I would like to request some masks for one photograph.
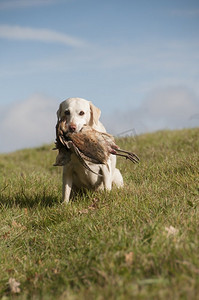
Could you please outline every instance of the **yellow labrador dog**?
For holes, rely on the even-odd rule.
[[[63,201],[68,204],[71,194],[71,190],[76,190],[84,188],[88,189],[97,190],[111,190],[114,183],[118,187],[123,187],[123,180],[122,176],[120,172],[116,167],[116,156],[111,155],[108,161],[108,165],[99,164],[95,164],[87,162],[89,166],[96,174],[86,169],[81,163],[74,153],[73,155],[72,153],[70,162],[66,164],[63,168]],[[99,108],[95,107],[91,102],[81,98],[69,98],[61,103],[57,112],[57,116],[58,120],[65,116],[67,121],[69,131],[74,132],[79,132],[84,125],[88,125],[100,132],[106,132],[105,128],[99,120],[101,112]]]

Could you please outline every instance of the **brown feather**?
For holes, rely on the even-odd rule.
[[[89,126],[84,126],[80,132],[69,132],[67,129],[67,124],[64,118],[59,121],[56,127],[56,149],[62,149],[63,147],[68,151],[75,153],[85,167],[86,168],[94,173],[86,163],[86,160],[91,162],[95,164],[107,164],[108,159],[111,154],[121,156],[132,161],[132,162],[137,163],[139,162],[139,157],[135,154],[131,152],[124,150],[120,149],[116,144],[113,136],[107,133],[102,133],[95,130]],[[63,150],[59,152],[62,156],[67,154]]]

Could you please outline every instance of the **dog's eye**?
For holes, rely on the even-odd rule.
[[[66,110],[65,113],[65,115],[70,115],[70,111],[68,110]]]
[[[80,111],[79,115],[83,116],[85,114],[84,111]]]

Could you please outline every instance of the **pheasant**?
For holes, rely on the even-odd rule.
[[[119,156],[124,157],[135,163],[139,163],[139,158],[136,154],[119,148],[116,144],[113,136],[107,133],[99,132],[89,126],[85,125],[80,132],[69,132],[67,129],[67,125],[64,118],[59,121],[56,127],[56,148],[54,148],[59,150],[55,165],[65,165],[70,161],[70,157],[71,153],[75,153],[85,168],[95,173],[96,172],[92,171],[86,162],[87,161],[91,162],[95,164],[107,164],[108,159],[111,154]]]

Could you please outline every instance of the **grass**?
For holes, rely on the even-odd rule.
[[[0,156],[0,204],[1,208],[0,219],[1,224],[0,239],[0,299],[57,299],[61,300],[90,299],[198,299],[199,289],[199,128],[179,131],[163,131],[139,136],[135,138],[126,137],[117,141],[121,148],[135,151],[141,158],[140,165],[134,165],[122,159],[118,159],[118,165],[124,177],[125,187],[119,190],[115,189],[109,193],[103,192],[97,193],[89,192],[80,196],[67,206],[61,204],[61,168],[52,166],[56,153],[51,151],[52,145],[38,148],[24,150]],[[15,293],[9,289],[9,278],[14,278],[20,285],[20,293]]]

